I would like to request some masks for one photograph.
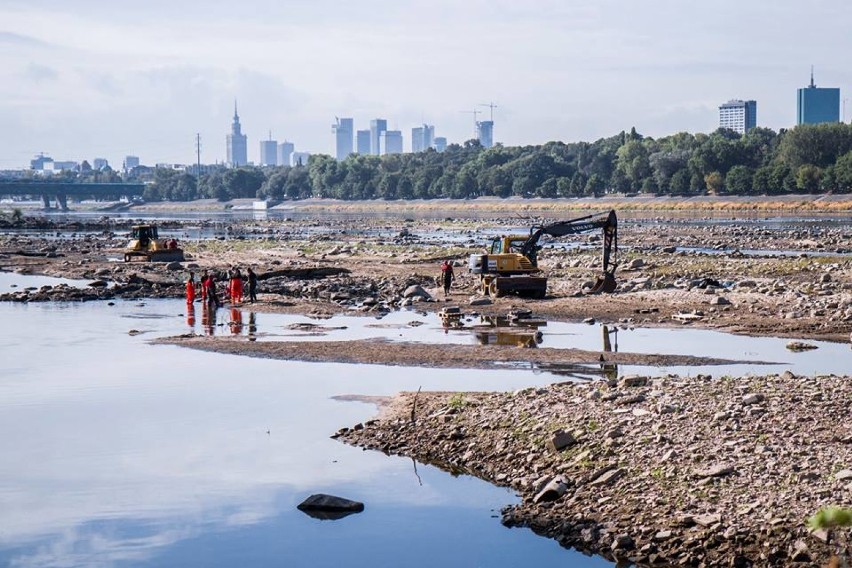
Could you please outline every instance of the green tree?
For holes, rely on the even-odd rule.
[[[819,189],[822,172],[820,168],[811,164],[806,164],[799,167],[796,171],[795,177],[797,189],[811,193],[816,193]]]
[[[738,165],[732,167],[725,178],[725,184],[728,192],[737,195],[744,195],[752,193],[753,179],[753,172],[748,166]]]
[[[714,195],[718,195],[722,193],[723,185],[724,181],[720,172],[715,171],[706,175],[704,179],[707,191]]]

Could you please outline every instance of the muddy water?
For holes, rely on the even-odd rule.
[[[505,529],[499,522],[499,508],[516,500],[512,493],[467,476],[457,477],[408,460],[356,449],[327,438],[337,428],[370,418],[376,410],[368,404],[332,400],[331,396],[349,394],[390,394],[403,389],[512,389],[549,382],[551,378],[518,371],[479,372],[310,364],[242,358],[147,344],[149,338],[187,331],[182,301],[0,305],[0,433],[0,566],[393,566],[609,566],[604,560],[584,557],[526,531]],[[330,492],[365,502],[366,512],[336,521],[315,520],[294,509],[301,500],[315,492]],[[16,277],[19,287],[34,284],[28,278]]]

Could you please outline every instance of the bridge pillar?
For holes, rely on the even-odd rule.
[[[57,202],[58,206],[61,210],[66,211],[68,210],[67,203],[67,195],[63,193],[59,193],[58,195],[57,193]]]
[[[41,196],[44,206],[45,209],[50,209],[50,200],[48,194],[44,193]]]

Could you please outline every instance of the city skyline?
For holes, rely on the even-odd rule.
[[[460,112],[474,104],[498,101],[496,142],[512,145],[539,144],[552,140],[591,141],[632,128],[654,138],[678,132],[711,132],[717,125],[719,103],[743,93],[761,104],[760,125],[778,130],[796,125],[796,94],[813,63],[821,84],[850,92],[852,73],[841,56],[852,43],[845,29],[846,4],[836,0],[823,0],[809,5],[783,0],[768,7],[722,1],[712,5],[693,6],[653,0],[637,5],[628,1],[505,3],[408,2],[403,6],[383,0],[369,0],[355,7],[322,1],[305,6],[284,2],[257,10],[250,1],[236,21],[228,8],[189,1],[178,6],[155,0],[144,5],[122,6],[91,0],[70,5],[46,0],[0,6],[0,58],[11,80],[0,85],[0,129],[9,134],[0,138],[0,169],[25,167],[39,151],[67,161],[102,156],[119,165],[124,155],[138,155],[146,162],[195,163],[195,132],[203,139],[202,162],[226,161],[222,138],[234,98],[239,98],[243,131],[249,135],[248,161],[259,163],[259,142],[271,128],[277,139],[295,140],[302,151],[335,155],[334,140],[327,130],[330,118],[344,114],[362,128],[377,116],[387,117],[389,130],[407,131],[416,124],[435,124],[452,143],[472,138],[470,116]],[[287,66],[270,54],[312,52],[310,60]],[[466,50],[475,44],[493,45],[486,56]],[[726,15],[734,6],[739,16],[732,22]],[[429,30],[441,29],[440,42]],[[159,17],[168,6],[171,18]]]

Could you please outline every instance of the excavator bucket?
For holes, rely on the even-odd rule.
[[[590,291],[589,294],[607,293],[611,293],[615,291],[617,284],[614,275],[610,273],[606,273],[604,276],[598,279]]]

